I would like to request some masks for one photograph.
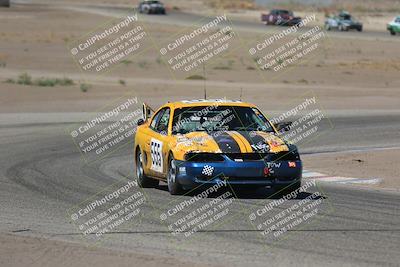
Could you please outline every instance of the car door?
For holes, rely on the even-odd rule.
[[[276,11],[274,10],[272,10],[269,16],[269,22],[273,24],[276,22]]]
[[[166,171],[166,155],[168,151],[168,128],[170,117],[171,112],[169,107],[165,107],[158,111],[153,118],[151,123],[146,133],[146,137],[145,152],[148,160],[147,161],[148,174],[152,176],[161,177],[165,177]]]

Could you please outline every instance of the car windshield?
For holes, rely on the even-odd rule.
[[[196,107],[191,107],[176,109],[173,120],[173,134],[177,134],[179,133],[183,134],[191,132],[200,131],[214,132],[215,131],[254,131],[256,130],[270,132],[274,132],[273,128],[269,122],[258,109],[251,107],[229,106],[198,106]]]
[[[290,11],[286,10],[276,10],[276,13],[279,14],[285,15],[289,15],[292,13]]]
[[[349,14],[340,14],[339,17],[344,20],[352,20],[352,16]]]

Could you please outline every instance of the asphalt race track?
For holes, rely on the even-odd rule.
[[[160,221],[160,214],[171,206],[178,198],[170,196],[164,184],[154,189],[143,189],[148,199],[142,208],[142,216],[132,224],[124,225],[112,232],[98,245],[110,248],[139,252],[151,255],[162,255],[211,264],[263,266],[267,263],[294,264],[301,258],[304,264],[348,265],[399,265],[400,225],[399,195],[394,193],[326,184],[321,184],[324,200],[317,217],[299,229],[285,233],[285,239],[274,242],[265,239],[249,222],[248,215],[250,211],[258,209],[271,202],[269,189],[257,191],[255,195],[240,193],[230,206],[232,217],[217,226],[197,233],[188,239],[172,236],[166,225]],[[66,132],[66,128],[76,121],[69,113],[53,115],[58,120],[52,120],[50,115],[36,114],[25,120],[23,114],[2,114],[0,128],[1,172],[0,177],[1,231],[65,240],[70,240],[83,243],[88,242],[72,224],[66,213],[72,207],[121,179],[134,180],[132,153],[132,145],[128,145],[109,156],[92,164],[84,164],[79,152]],[[399,116],[378,116],[331,118],[335,126],[329,133],[321,135],[319,140],[300,149],[308,153],[357,149],[367,149],[378,147],[400,146],[398,135],[400,128]],[[363,138],[343,138],[352,134],[363,133]],[[307,190],[300,198],[313,193]],[[191,208],[201,205],[203,199]],[[288,205],[299,200],[290,200]],[[362,122],[368,119],[368,124]]]

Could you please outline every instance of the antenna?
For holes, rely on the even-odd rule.
[[[240,89],[240,96],[239,100],[242,101],[242,88],[243,90],[242,86]]]
[[[203,62],[203,69],[204,83],[204,99],[207,99],[206,83],[206,78],[205,69],[205,65]]]

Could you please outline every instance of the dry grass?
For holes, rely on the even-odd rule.
[[[219,9],[232,9],[230,10],[239,9],[252,10],[256,9],[256,5],[255,5],[254,1],[250,0],[204,0],[206,4],[212,8]]]
[[[394,13],[400,12],[400,6],[398,0],[365,0],[361,1],[337,0],[332,1],[332,4],[328,5],[322,3],[312,4],[307,3],[307,1],[302,2],[301,0],[297,1],[287,0],[280,0],[282,1],[275,0],[276,4],[271,4],[266,7],[269,8],[281,8],[293,10],[298,11],[315,11],[315,10],[329,14],[335,13],[339,10],[346,10],[350,12],[359,13],[374,13],[387,12]],[[213,0],[217,2],[224,2],[226,1],[220,0]],[[203,0],[207,2],[211,0]],[[241,2],[239,1],[231,1],[234,2]]]

